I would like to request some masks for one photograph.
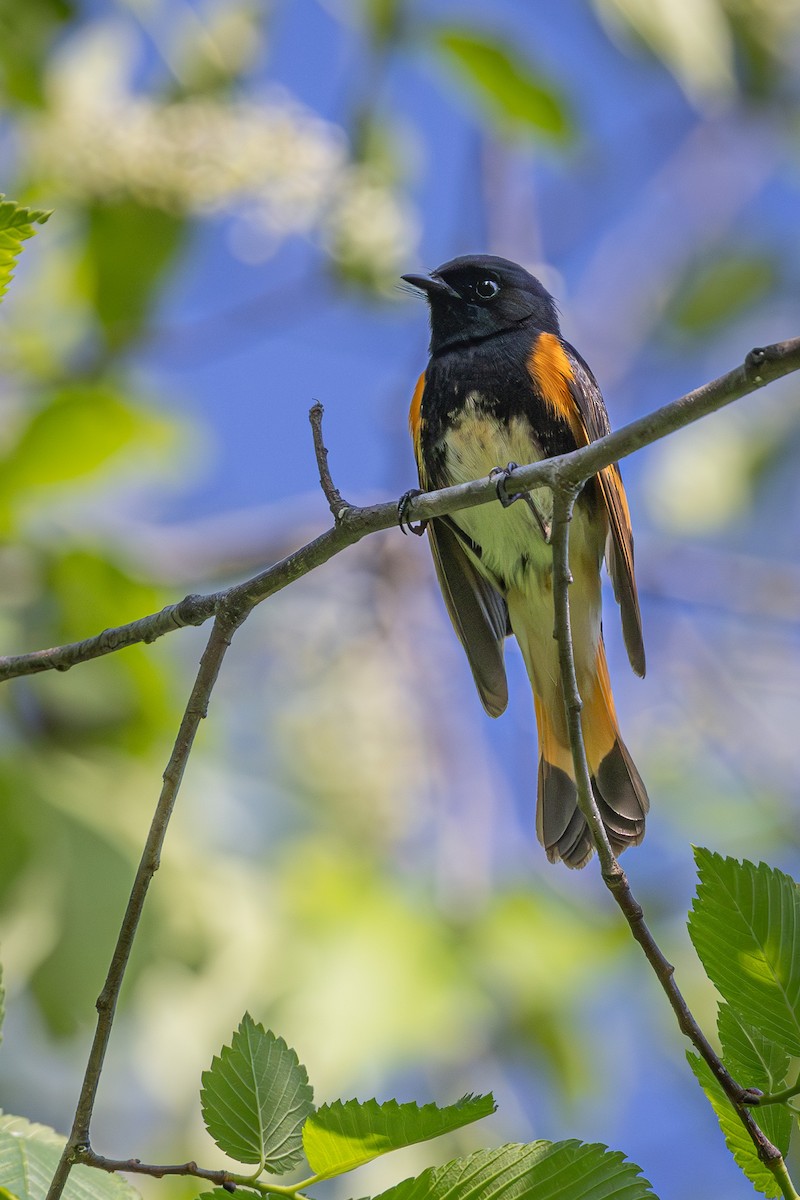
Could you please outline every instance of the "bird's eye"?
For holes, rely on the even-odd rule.
[[[474,286],[474,291],[477,298],[481,300],[489,300],[494,298],[500,290],[499,285],[496,281],[490,278],[486,278],[478,281]]]

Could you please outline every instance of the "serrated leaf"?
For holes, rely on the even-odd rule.
[[[689,920],[689,934],[708,975],[726,1001],[750,1025],[793,1055],[800,1055],[800,892],[792,878],[762,863],[757,866],[747,861],[741,863],[698,847],[695,852],[700,882]]]
[[[786,1052],[744,1021],[726,1004],[721,1004],[718,1016],[718,1029],[725,1067],[742,1086],[756,1088],[765,1093],[772,1093],[784,1088],[790,1059]],[[785,1154],[788,1148],[793,1116],[785,1104],[771,1104],[753,1109],[754,1118],[767,1136]]]
[[[25,1118],[2,1115],[0,1119],[0,1192],[6,1190],[16,1200],[43,1200],[59,1160],[65,1140],[50,1128],[30,1123]],[[139,1193],[118,1175],[111,1175],[80,1165],[72,1169],[64,1191],[64,1200],[140,1200]]]
[[[437,1168],[433,1168],[382,1193],[376,1200],[535,1200],[655,1200],[650,1184],[642,1177],[640,1168],[625,1159],[624,1155],[599,1144],[585,1144],[572,1140],[556,1143],[541,1141],[525,1145],[507,1145],[495,1150],[484,1150]]]
[[[687,1052],[687,1058],[692,1070],[716,1113],[726,1143],[737,1164],[758,1191],[770,1199],[781,1196],[781,1190],[772,1172],[762,1163],[746,1130],[706,1062],[697,1055]],[[760,1112],[756,1110],[753,1115],[755,1120],[759,1121]],[[784,1154],[787,1147],[778,1145]]]
[[[324,1105],[309,1117],[303,1129],[303,1145],[306,1157],[315,1174],[327,1178],[349,1171],[384,1153],[436,1137],[492,1114],[496,1108],[493,1095],[464,1097],[454,1104],[442,1107],[432,1104],[421,1106],[414,1103],[400,1104],[394,1100],[379,1104],[375,1099],[365,1102],[354,1100]]]
[[[208,1131],[220,1149],[239,1162],[260,1165],[274,1175],[288,1172],[302,1157],[302,1126],[313,1110],[313,1092],[305,1069],[299,1062],[297,1055],[286,1043],[246,1014],[231,1041],[212,1062],[211,1068],[203,1073],[201,1099],[203,1117]]]
[[[0,301],[5,294],[13,274],[13,268],[22,248],[22,242],[32,237],[35,231],[34,224],[44,224],[52,213],[48,211],[21,207],[14,201],[8,200],[0,192]]]
[[[535,134],[563,144],[572,137],[572,124],[565,105],[554,86],[544,80],[530,63],[513,47],[484,32],[462,27],[448,28],[432,30],[432,43],[470,90],[507,132]]]

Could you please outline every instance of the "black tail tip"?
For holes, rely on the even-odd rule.
[[[580,869],[590,861],[594,847],[587,823],[578,807],[576,782],[563,770],[542,759],[539,764],[537,822],[537,833],[551,862],[563,861],[570,869]],[[605,757],[591,780],[594,797],[613,852],[617,856],[630,846],[641,844],[645,833],[645,815],[649,808],[649,800],[641,778],[623,743],[619,739]]]

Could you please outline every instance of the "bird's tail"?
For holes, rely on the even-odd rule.
[[[602,638],[598,642],[595,676],[583,694],[582,726],[593,791],[611,846],[616,854],[643,840],[649,802],[643,782],[619,734]],[[577,805],[577,792],[572,757],[568,742],[561,687],[547,701],[534,693],[540,752],[538,779],[537,832],[551,862],[561,859],[570,869],[583,867],[591,856],[593,847],[587,824]]]

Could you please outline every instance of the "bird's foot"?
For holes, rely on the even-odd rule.
[[[503,507],[507,508],[516,502],[521,500],[528,506],[534,517],[546,544],[550,544],[551,536],[551,526],[543,517],[529,492],[524,491],[508,494],[507,485],[511,472],[518,468],[520,464],[510,461],[505,468],[501,467],[492,468],[488,476],[495,484],[498,499]]]
[[[489,473],[489,478],[494,482],[498,499],[503,507],[507,508],[517,501],[527,497],[527,493],[521,492],[509,494],[507,490],[508,481],[512,472],[520,466],[515,462],[510,462],[504,467],[495,467]]]
[[[428,520],[423,520],[414,525],[408,518],[408,511],[411,501],[424,493],[421,489],[410,489],[401,496],[397,505],[398,524],[404,535],[410,532],[418,536],[422,536],[428,524]]]

